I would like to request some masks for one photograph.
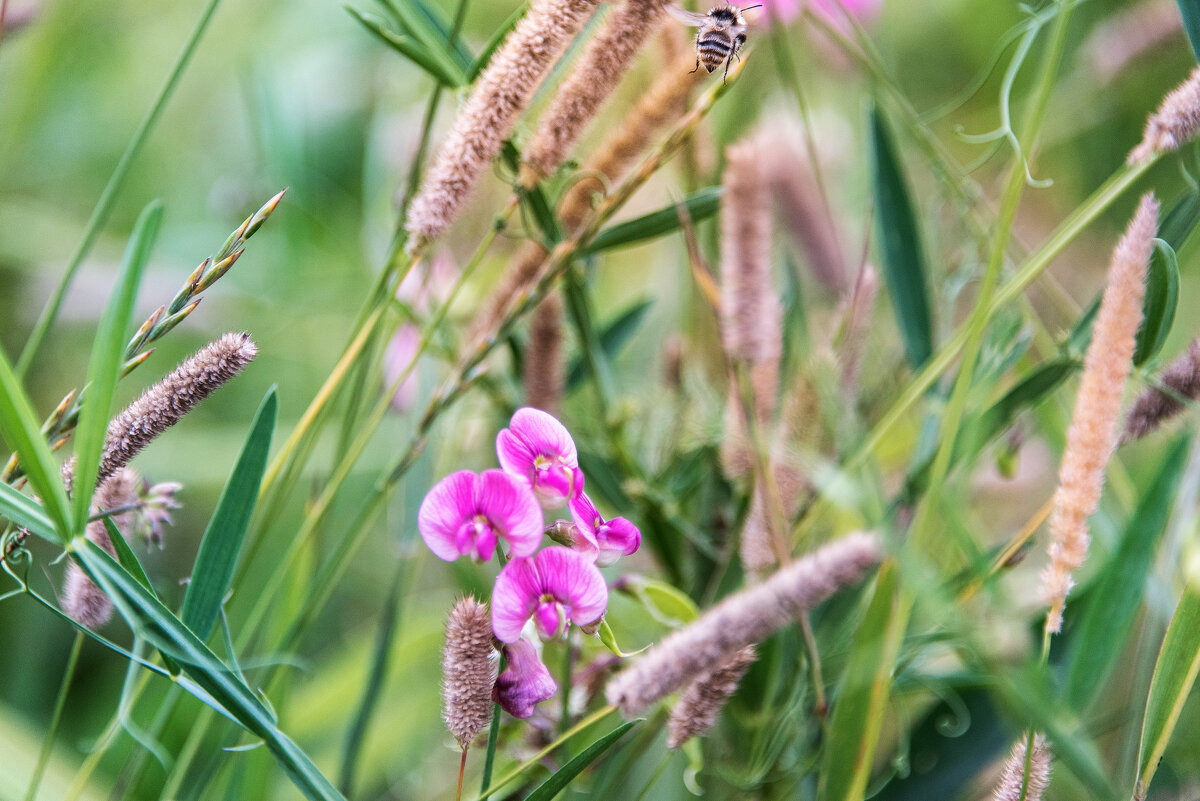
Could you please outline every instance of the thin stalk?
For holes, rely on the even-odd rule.
[[[488,787],[492,780],[502,710],[499,704],[493,704],[493,709],[489,732],[480,788],[481,793]],[[498,672],[503,672],[505,666],[502,655]]]
[[[21,353],[15,368],[18,377],[24,377],[46,336],[56,319],[65,296],[76,273],[89,252],[111,212],[115,201],[134,160],[140,152],[190,61],[221,0],[210,0],[193,29],[147,114],[138,126],[114,170],[86,224],[83,237],[68,263],[66,270],[51,299],[43,309]]]
[[[616,707],[608,705],[585,717],[569,730],[512,770],[502,778],[481,792],[476,801],[481,801],[497,793],[531,767],[537,764],[546,756],[564,743],[573,736],[616,711]]]
[[[637,797],[636,801],[644,801],[648,796],[650,790],[662,775],[669,763],[673,752],[668,750],[663,756],[659,763],[649,778],[646,784]]]
[[[34,801],[36,797],[53,748],[65,705],[73,680],[84,638],[83,633],[77,631],[64,670],[49,726],[44,737],[31,780],[24,797],[26,801]],[[0,5],[0,20],[2,20],[3,9]]]
[[[570,691],[572,684],[572,677],[574,665],[574,649],[572,641],[569,637],[564,644],[564,652],[562,666],[562,674],[560,678],[560,714],[559,729],[560,733],[564,733],[568,730],[570,723]]]
[[[932,466],[927,490],[913,522],[914,537],[928,545],[930,516],[935,512],[941,489],[948,472],[958,431],[965,412],[967,399],[990,314],[990,305],[998,285],[1013,224],[1028,177],[1027,157],[1019,150],[1009,174],[993,245],[975,307],[966,325],[966,335],[959,372],[943,416],[940,434],[941,441]],[[1064,48],[1070,15],[1070,5],[1060,0],[1057,14],[1034,94],[1033,106],[1028,116],[1019,140],[1028,152],[1032,152],[1037,134],[1041,127]]]

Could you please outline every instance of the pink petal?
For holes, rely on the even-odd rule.
[[[586,493],[581,493],[569,502],[569,508],[574,524],[594,542],[596,530],[603,520],[594,503]]]
[[[799,16],[800,12],[800,0],[759,0],[763,5],[768,19],[781,22],[786,24]]]
[[[514,718],[529,718],[536,704],[553,696],[557,687],[549,671],[539,658],[535,646],[527,640],[522,638],[504,648],[507,666],[498,678],[493,688],[493,699]]]
[[[456,543],[460,526],[475,515],[475,487],[477,476],[470,471],[464,470],[448,475],[431,489],[423,501],[418,514],[418,528],[423,540],[434,554],[445,561],[453,561],[462,554]]]
[[[542,593],[542,584],[534,559],[515,558],[502,569],[495,583],[492,598],[492,627],[497,639],[510,644],[519,638],[524,625],[536,608]]]
[[[513,476],[523,478],[529,486],[533,487],[535,472],[534,460],[537,454],[529,444],[515,434],[509,429],[502,429],[497,436],[497,456],[503,470]]]
[[[641,538],[640,530],[632,523],[623,517],[616,517],[604,524],[598,537],[599,555],[597,559],[597,565],[603,567],[612,564],[621,556],[633,554],[640,548]]]
[[[510,430],[528,443],[538,454],[554,457],[571,467],[577,467],[578,463],[576,447],[571,436],[565,427],[555,417],[541,410],[529,407],[522,407],[515,412],[510,423]]]
[[[492,469],[482,472],[477,488],[477,508],[499,529],[499,533],[508,541],[514,557],[525,557],[533,555],[541,543],[544,530],[544,518],[541,507],[527,486],[501,470]]]
[[[571,620],[580,625],[593,623],[601,618],[607,608],[608,592],[604,579],[594,564],[585,554],[560,546],[552,546],[538,553],[535,557],[543,591],[552,595],[567,608]]]

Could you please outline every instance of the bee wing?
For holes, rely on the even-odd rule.
[[[673,5],[668,5],[666,8],[667,12],[686,25],[696,27],[706,24],[708,20],[708,15],[683,9]]]

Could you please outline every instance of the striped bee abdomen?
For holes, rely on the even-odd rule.
[[[734,49],[734,41],[728,32],[723,30],[715,29],[711,30],[702,30],[696,38],[697,56],[709,73],[726,62],[730,57]]]

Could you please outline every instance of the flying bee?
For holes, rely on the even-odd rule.
[[[729,66],[746,40],[747,25],[742,11],[762,7],[758,5],[742,8],[729,4],[723,4],[712,7],[707,13],[692,12],[673,6],[666,7],[669,12],[684,24],[699,28],[696,38],[697,61],[693,73],[703,64],[709,74],[724,62],[724,76],[727,77]]]

